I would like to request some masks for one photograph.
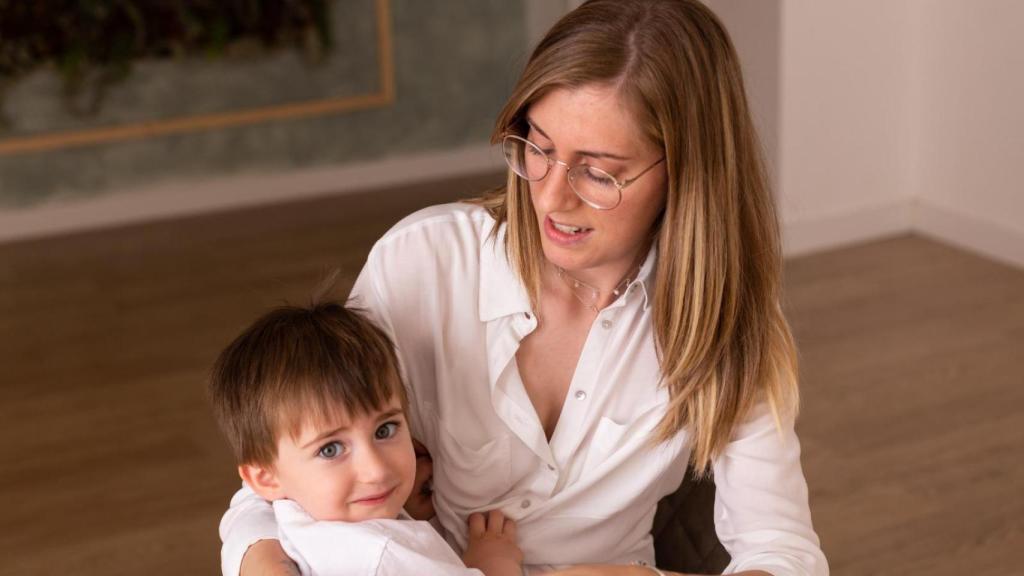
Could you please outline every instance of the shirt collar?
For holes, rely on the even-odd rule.
[[[532,312],[528,295],[518,275],[513,269],[507,258],[505,241],[506,223],[500,226],[497,233],[492,238],[492,232],[497,222],[489,217],[481,233],[479,315],[481,322],[488,322],[504,316]],[[656,243],[652,243],[636,277],[628,288],[637,285],[643,292],[644,302],[643,306],[645,311],[649,309],[652,297],[657,256]]]
[[[502,224],[496,234],[491,235],[497,223],[492,218],[488,218],[481,234],[479,296],[479,317],[482,322],[489,322],[498,318],[519,313],[528,313],[532,311],[528,295],[518,275],[512,268],[506,254],[506,225]]]
[[[625,306],[630,295],[634,290],[638,290],[642,293],[643,299],[643,310],[647,312],[653,297],[652,291],[654,290],[654,278],[656,271],[656,264],[657,254],[656,247],[652,244],[643,260],[635,278],[625,287],[625,296],[619,298],[611,303],[607,309],[617,308]]]
[[[652,292],[655,285],[655,272],[657,257],[656,241],[651,245],[638,273],[637,277],[632,284],[638,284],[643,291],[644,301],[644,311],[648,310],[653,296]]]

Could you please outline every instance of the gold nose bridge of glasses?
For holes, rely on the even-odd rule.
[[[593,168],[588,165],[582,164],[571,165],[566,162],[545,154],[547,169],[544,175],[540,176],[537,180],[538,181],[545,179],[550,173],[552,167],[557,164],[562,166],[566,171],[566,176],[571,185],[577,175],[573,170],[584,168]]]

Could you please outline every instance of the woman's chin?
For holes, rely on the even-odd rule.
[[[569,272],[582,269],[583,265],[582,259],[576,254],[567,254],[566,250],[555,247],[550,247],[546,245],[543,248],[545,260],[550,264]]]

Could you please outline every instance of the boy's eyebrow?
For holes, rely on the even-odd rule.
[[[341,427],[331,430],[325,432],[319,435],[307,443],[301,446],[302,449],[310,448],[309,447],[320,442],[326,438],[333,436],[338,433],[346,430],[350,427],[346,426],[341,426]]]
[[[343,426],[327,431],[319,435],[307,443],[301,446],[301,449],[306,449],[317,443],[322,441],[327,438],[349,429],[349,426]],[[399,407],[381,413],[377,418],[377,422],[384,420],[403,414],[403,410]]]
[[[577,153],[582,156],[597,158],[607,158],[622,161],[630,160],[630,158],[607,152],[581,150]],[[544,130],[539,127],[533,119],[527,116],[526,121],[528,125],[550,141],[553,141]]]
[[[385,412],[381,413],[378,418],[378,421],[385,420],[402,414],[403,412],[399,406],[398,408],[394,408]]]

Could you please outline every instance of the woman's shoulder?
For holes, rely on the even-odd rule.
[[[496,223],[484,207],[466,203],[451,203],[424,208],[402,219],[379,239],[370,252],[367,263],[371,269],[390,276],[398,275],[407,278],[413,275],[426,282],[436,275],[462,274],[466,280],[477,274],[483,247],[497,237],[492,234]]]
[[[433,237],[441,239],[462,236],[474,236],[478,237],[482,234],[489,234],[495,222],[486,209],[481,206],[465,202],[450,203],[430,206],[419,210],[403,218],[381,237],[377,244],[388,243],[406,236],[413,236],[422,239]]]

